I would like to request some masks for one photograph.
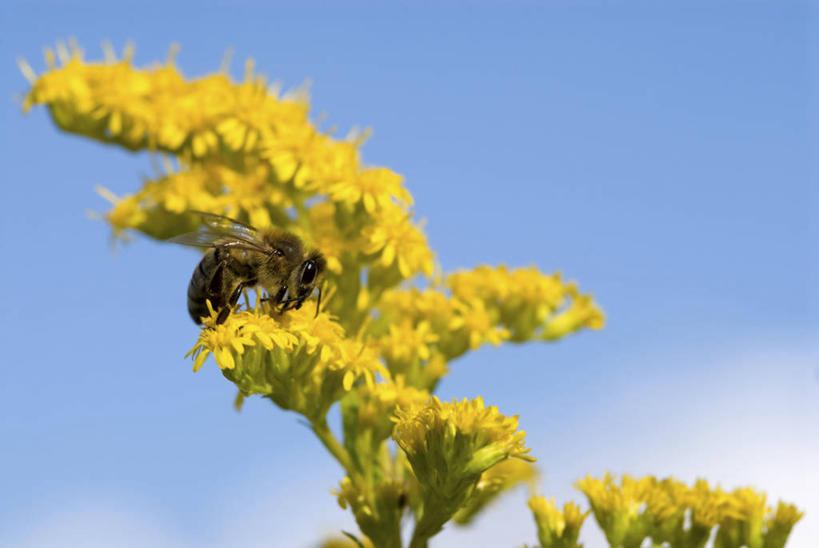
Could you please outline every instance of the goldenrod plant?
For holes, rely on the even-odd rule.
[[[118,236],[134,231],[161,241],[198,229],[202,212],[228,216],[259,228],[276,227],[293,233],[326,257],[324,298],[319,312],[308,306],[280,313],[260,291],[248,291],[236,310],[220,322],[213,307],[190,351],[195,372],[210,358],[237,390],[237,409],[248,396],[260,396],[301,415],[344,472],[334,493],[341,508],[349,508],[361,530],[324,546],[424,547],[449,522],[468,524],[502,492],[535,481],[536,473],[517,416],[509,416],[478,398],[443,402],[432,393],[455,359],[482,346],[557,340],[585,329],[602,329],[605,317],[593,299],[556,273],[547,275],[532,267],[481,266],[448,274],[442,273],[412,208],[413,201],[400,176],[387,168],[364,165],[359,152],[366,133],[354,132],[342,140],[318,129],[310,120],[308,97],[303,90],[282,95],[247,63],[243,82],[232,81],[225,65],[220,72],[196,79],[185,79],[174,63],[175,47],[166,62],[137,69],[130,46],[119,58],[107,44],[103,62],[86,62],[78,46],[46,49],[46,71],[39,75],[22,59],[19,65],[31,84],[22,108],[44,105],[60,129],[134,151],[148,151],[165,160],[165,173],[122,198],[100,189],[113,205],[104,217]],[[577,483],[612,546],[637,547],[648,537],[656,545],[701,546],[717,525],[716,546],[781,547],[801,513],[783,502],[770,515],[763,495],[747,489],[728,494],[700,482],[689,488],[673,480],[623,478],[619,485],[608,475],[604,480],[584,479]],[[530,502],[541,547],[575,547],[587,512],[571,502],[558,509],[553,501],[534,496]],[[341,414],[341,432],[328,427],[330,412]]]
[[[596,520],[612,547],[635,548],[648,545],[658,547],[667,544],[674,547],[703,548],[713,535],[713,547],[718,548],[736,547],[759,548],[774,548],[783,547],[792,528],[803,515],[795,506],[780,501],[773,512],[766,502],[766,495],[748,487],[727,492],[718,487],[711,487],[706,480],[697,480],[691,487],[673,478],[658,479],[651,476],[635,478],[626,475],[619,480],[608,474],[602,479],[587,477],[578,481],[576,485],[586,496]],[[564,546],[559,543],[548,546]]]

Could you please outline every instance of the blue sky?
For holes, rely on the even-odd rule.
[[[0,6],[0,122],[4,171],[0,327],[5,352],[0,397],[0,544],[26,546],[308,546],[323,534],[355,526],[329,495],[341,473],[295,416],[253,399],[239,415],[230,408],[234,391],[211,363],[195,376],[184,356],[197,335],[184,306],[184,291],[197,256],[189,250],[140,239],[112,250],[106,225],[88,219],[87,210],[105,211],[106,203],[92,191],[98,183],[120,194],[133,191],[151,170],[149,159],[58,132],[41,108],[24,117],[18,103],[27,86],[14,61],[21,55],[42,71],[41,47],[74,35],[92,59],[101,57],[100,41],[136,42],[138,65],[165,58],[172,41],[181,44],[178,66],[191,77],[218,69],[225,48],[235,48],[234,73],[252,55],[258,70],[292,88],[310,79],[314,115],[326,113],[325,127],[373,127],[363,158],[403,174],[444,270],[500,262],[560,271],[594,294],[608,315],[608,327],[554,344],[483,349],[455,363],[439,390],[442,397],[482,396],[508,414],[517,414],[545,473],[539,489],[562,500],[581,500],[570,484],[586,473],[672,474],[689,481],[700,475],[729,488],[750,484],[809,510],[792,537],[792,547],[811,546],[819,536],[819,351],[819,264],[816,251],[817,19],[814,5],[790,2],[611,3],[491,4],[477,2],[421,5],[229,3],[43,3],[12,0]],[[447,529],[432,546],[512,546],[536,540],[522,491],[510,496],[468,530]],[[583,531],[588,548],[603,546],[597,527],[589,525]]]

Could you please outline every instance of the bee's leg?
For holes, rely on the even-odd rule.
[[[294,308],[298,309],[300,303],[304,301],[304,297],[294,297],[280,301],[281,306],[280,313],[287,311]]]
[[[240,283],[237,286],[231,294],[224,308],[220,311],[215,323],[218,325],[224,323],[230,314],[234,306],[236,306],[244,288],[244,284]]]
[[[271,296],[269,295],[263,298],[262,297],[262,302],[271,302],[275,304],[278,304],[282,302],[287,292],[287,286],[282,286],[275,296]]]
[[[288,292],[288,288],[285,284],[284,286],[282,286],[273,299],[275,304],[279,304],[283,302],[286,298]]]
[[[321,301],[323,282],[318,288],[318,295],[316,307],[316,310],[314,318],[317,318],[318,314],[319,314]]]

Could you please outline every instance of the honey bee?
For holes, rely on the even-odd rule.
[[[190,246],[208,248],[193,273],[187,290],[187,305],[190,316],[198,324],[203,324],[202,318],[209,316],[206,300],[210,301],[214,311],[218,311],[215,324],[221,324],[228,318],[244,289],[260,285],[268,294],[267,300],[280,307],[279,312],[300,308],[306,299],[316,290],[320,278],[326,266],[326,261],[320,252],[314,250],[307,253],[300,238],[291,233],[273,228],[260,230],[234,219],[209,213],[192,211],[202,217],[204,226],[200,231],[173,237],[169,241]],[[318,315],[322,290],[319,288],[316,315]]]

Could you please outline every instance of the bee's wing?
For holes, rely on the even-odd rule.
[[[254,227],[234,219],[225,216],[194,210],[188,212],[200,215],[207,229],[191,235],[187,240],[200,241],[209,241],[215,235],[224,237],[225,241],[206,245],[195,243],[188,243],[184,245],[193,245],[203,247],[209,247],[215,245],[226,245],[226,242],[233,242],[229,247],[240,247],[239,241],[256,251],[269,254],[276,251],[261,239],[258,232]],[[194,236],[197,234],[204,234],[204,236]]]
[[[252,240],[248,240],[227,234],[209,231],[200,231],[180,235],[169,239],[167,241],[189,246],[206,248],[215,247],[222,247],[240,249],[268,254],[274,250],[260,241]]]
[[[254,227],[231,218],[225,216],[194,210],[188,212],[199,215],[202,219],[205,225],[214,232],[231,235],[243,240],[252,240],[259,241],[258,232]]]

